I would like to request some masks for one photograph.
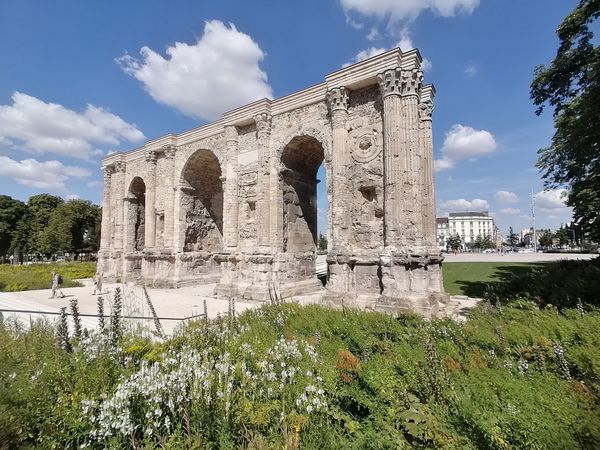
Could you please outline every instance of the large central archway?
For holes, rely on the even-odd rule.
[[[183,252],[213,252],[222,250],[223,242],[223,198],[222,171],[218,159],[211,151],[203,149],[195,152],[188,160],[182,172],[183,195],[182,200],[182,220],[185,225],[183,248]]]

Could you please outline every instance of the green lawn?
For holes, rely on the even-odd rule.
[[[81,284],[72,280],[76,279],[93,277],[96,271],[96,262],[61,262],[49,264],[14,265],[6,264],[0,265],[0,291],[8,292],[41,289],[50,289],[52,280],[51,272],[55,271],[62,275],[64,280],[63,287],[70,287],[81,286]]]
[[[504,281],[517,275],[523,275],[543,263],[518,263],[496,262],[448,262],[443,264],[444,287],[446,292],[451,295],[466,295],[476,297],[483,295],[484,289],[484,283],[491,281]]]

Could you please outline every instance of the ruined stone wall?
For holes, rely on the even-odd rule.
[[[346,171],[350,182],[349,211],[352,221],[352,245],[359,249],[373,251],[381,250],[384,246],[383,233],[383,195],[384,191],[382,158],[383,154],[383,124],[381,95],[377,86],[371,86],[351,93],[349,98],[348,115],[348,145],[351,157]]]

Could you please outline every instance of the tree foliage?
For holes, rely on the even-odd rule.
[[[455,235],[450,236],[447,241],[447,244],[449,248],[455,251],[461,248],[461,244],[462,244],[460,236],[457,234],[453,234]]]
[[[0,196],[0,255],[4,255],[10,249],[16,249],[21,253],[39,253],[48,255],[60,251],[78,254],[82,251],[95,251],[98,247],[100,231],[100,208],[88,201],[82,200],[71,200],[65,203],[62,198],[46,194],[39,194],[31,197],[26,204],[6,196]]]
[[[26,212],[26,205],[22,202],[5,195],[0,195],[0,255],[4,255],[12,249],[11,245],[15,235],[16,228],[18,223]]]
[[[551,232],[550,231],[546,231],[540,236],[539,241],[539,245],[546,248],[551,247],[553,244],[553,236]]]
[[[95,232],[100,208],[88,201],[76,199],[58,205],[51,214],[49,218],[48,225],[43,231],[40,237],[43,246],[47,248],[51,248],[55,251],[64,251],[77,254],[86,249],[95,249],[96,245],[96,239]]]
[[[506,243],[510,246],[515,246],[517,245],[519,241],[519,237],[518,236],[514,231],[512,227],[509,227],[509,231],[506,238]]]
[[[595,240],[600,240],[600,155],[600,46],[594,45],[592,32],[589,27],[600,17],[600,0],[581,0],[578,6],[566,17],[557,30],[560,43],[556,56],[548,67],[540,66],[535,70],[535,77],[531,85],[531,97],[537,107],[536,114],[540,115],[547,104],[554,109],[555,132],[550,147],[540,150],[537,166],[542,171],[546,186],[552,188],[565,187],[569,189],[567,204],[573,207],[575,221],[583,225]]]

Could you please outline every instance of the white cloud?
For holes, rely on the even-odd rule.
[[[75,194],[69,194],[64,198],[68,201],[69,200],[79,200],[81,197],[79,195]]]
[[[471,64],[467,65],[464,71],[465,75],[469,78],[470,78],[478,74],[479,70],[475,65]]]
[[[362,50],[356,54],[352,60],[342,65],[342,67],[346,67],[350,65],[361,61],[385,52],[391,49],[381,47],[369,47],[369,48]],[[401,32],[401,39],[391,48],[395,48],[399,47],[404,52],[406,52],[414,48],[414,46],[408,28],[403,28]],[[430,60],[424,57],[420,68],[425,72],[432,70],[432,64]],[[370,33],[367,37],[369,40]]]
[[[479,211],[484,211],[489,210],[489,204],[486,200],[480,199],[474,199],[470,201],[460,198],[462,199],[449,200],[441,203],[442,208],[447,209],[452,212]]]
[[[454,167],[456,161],[466,159],[472,159],[489,154],[495,151],[497,145],[493,135],[489,132],[485,130],[476,130],[471,127],[458,124],[452,126],[447,133],[441,150],[442,154],[442,158],[435,161],[437,171],[444,170]]]
[[[514,193],[507,191],[498,191],[494,194],[494,198],[499,202],[502,203],[517,203],[519,199],[518,200],[518,196]]]
[[[402,20],[414,20],[423,10],[430,10],[434,13],[443,17],[451,17],[461,13],[471,14],[479,4],[479,0],[368,0],[340,0],[342,6],[347,16],[351,11],[369,17],[374,17],[378,19],[386,19],[392,24]]]
[[[538,192],[534,196],[535,204],[536,208],[538,208],[544,211],[550,212],[563,210],[570,209],[566,204],[567,197],[567,189],[556,189],[554,190],[547,190]]]
[[[385,48],[370,47],[357,53],[351,61],[346,63],[341,66],[343,67],[347,67],[353,64],[364,60],[383,53],[388,50]]]
[[[499,212],[500,214],[511,215],[518,214],[520,213],[520,209],[516,208],[502,208],[504,209],[500,209]]]
[[[434,167],[436,172],[446,170],[453,168],[454,168],[455,164],[454,161],[445,158],[441,158],[434,161]]]
[[[567,195],[567,189],[551,189],[549,190],[541,191],[534,194],[534,198],[537,217],[544,216],[548,219],[559,219],[563,222],[570,222],[573,216],[573,212],[572,208],[566,205]]]
[[[379,39],[380,37],[380,35],[378,30],[376,27],[372,27],[370,31],[366,37],[369,41],[373,41]]]
[[[431,71],[432,67],[432,65],[431,61],[427,58],[423,58],[422,65],[421,63],[421,68],[423,72],[427,72]]]
[[[148,47],[141,47],[142,62],[126,54],[116,60],[124,71],[143,83],[145,89],[156,101],[173,107],[189,116],[210,120],[214,119],[224,112],[231,109],[265,97],[271,98],[273,94],[271,86],[267,83],[267,75],[259,66],[265,55],[256,42],[248,35],[237,30],[234,24],[226,25],[219,20],[206,21],[203,35],[195,44],[177,42],[166,49],[166,58]]]
[[[102,185],[102,182],[95,180],[96,181],[91,181],[87,183],[86,184],[87,187],[98,187]]]
[[[19,161],[14,160],[6,156],[0,156],[0,175],[13,180],[17,183],[32,188],[54,192],[63,193],[67,191],[65,182],[71,178],[84,178],[91,175],[89,170],[79,167],[63,165],[60,161],[53,160],[49,161],[41,162],[34,159],[27,159]]]
[[[100,144],[118,145],[123,139],[134,143],[145,138],[142,132],[133,125],[104,109],[88,104],[84,112],[80,113],[66,108],[60,104],[47,103],[35,97],[16,91],[12,96],[12,105],[0,105],[0,144],[17,147],[40,154],[51,153],[83,159],[88,159],[93,155],[103,153],[93,146]]]
[[[401,37],[400,41],[397,42],[396,47],[398,47],[404,52],[406,52],[414,48],[413,42],[409,32],[407,28],[404,28],[401,32]]]

